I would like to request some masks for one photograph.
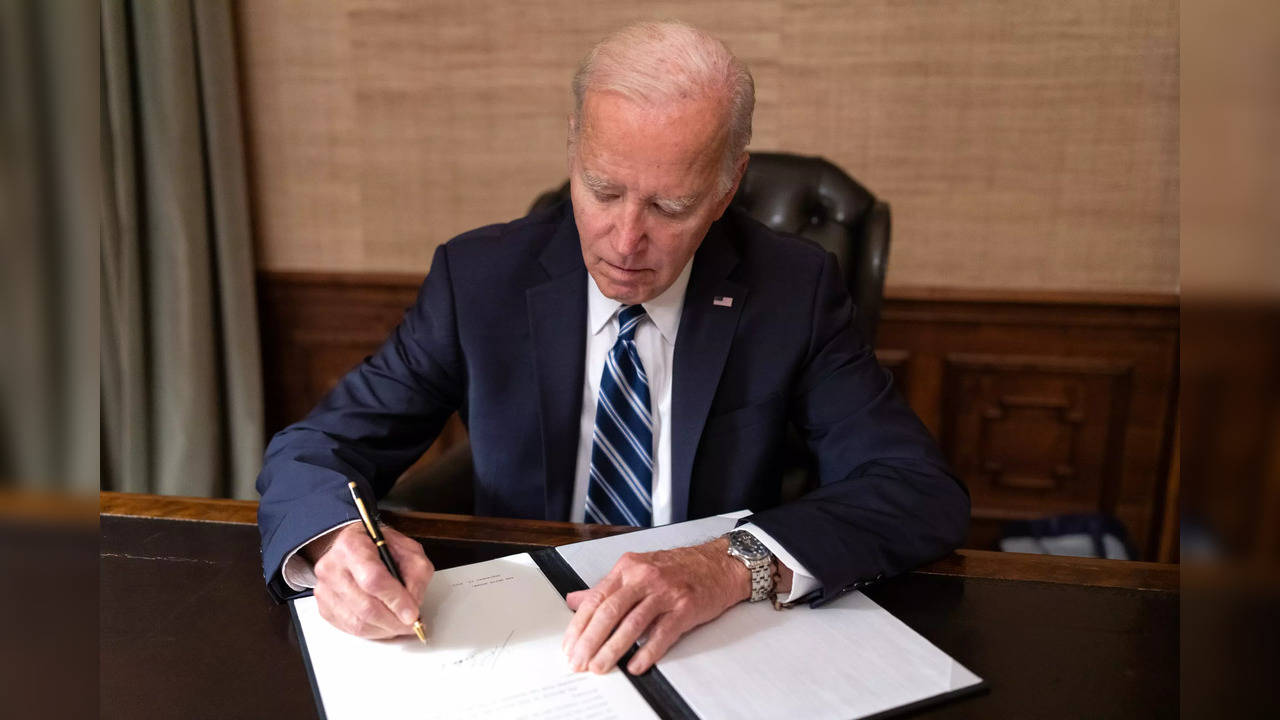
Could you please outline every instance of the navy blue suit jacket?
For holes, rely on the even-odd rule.
[[[968,525],[968,494],[950,472],[928,432],[903,401],[850,320],[855,312],[833,256],[807,240],[775,233],[733,208],[714,224],[695,255],[674,352],[671,451],[673,520],[680,521],[749,507],[751,519],[795,555],[824,586],[818,601],[941,556],[961,543]],[[474,460],[476,513],[480,515],[567,520],[570,515],[584,378],[588,278],[571,207],[567,202],[552,210],[466,233],[439,247],[417,299],[385,344],[345,377],[309,416],[273,437],[258,481],[264,573],[275,598],[293,595],[279,575],[284,556],[317,533],[356,516],[345,484],[353,478],[379,498],[429,445],[455,410],[468,428]],[[781,454],[787,421],[797,424],[817,458],[821,487],[796,501],[780,506]],[[729,307],[712,303],[717,295],[734,299]]]

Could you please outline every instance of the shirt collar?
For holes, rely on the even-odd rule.
[[[674,345],[678,329],[693,260],[691,258],[671,285],[662,294],[642,304],[647,314],[653,322],[666,342]],[[593,277],[588,274],[588,327],[591,334],[596,336],[610,322],[622,306],[620,302],[604,296],[599,289]]]

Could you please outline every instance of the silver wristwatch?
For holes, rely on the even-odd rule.
[[[772,597],[775,584],[773,569],[773,555],[758,539],[749,532],[742,530],[735,530],[725,534],[729,541],[728,554],[741,560],[751,573],[751,592],[750,601],[755,602]]]

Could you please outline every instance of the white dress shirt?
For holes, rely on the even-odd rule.
[[[671,437],[672,376],[675,344],[692,264],[691,259],[670,287],[660,295],[643,304],[647,314],[636,327],[634,341],[650,385],[650,401],[653,408],[655,446],[652,485],[653,526],[669,524],[672,520]],[[574,489],[570,521],[584,522],[599,386],[607,354],[616,342],[618,331],[617,316],[622,304],[603,295],[589,274],[587,279],[588,313],[586,332],[584,382]],[[778,597],[782,603],[797,599],[820,587],[820,583],[784,548],[763,530],[749,522],[739,528],[752,533],[784,564],[794,572],[790,594]],[[311,563],[297,551],[306,545],[351,522],[326,530],[294,550],[286,558],[282,571],[285,582],[296,591],[314,587],[316,580]]]
[[[692,264],[691,259],[670,287],[660,295],[644,303],[646,317],[640,320],[634,332],[634,343],[649,381],[650,399],[653,410],[655,447],[652,483],[652,524],[656,526],[672,523],[671,435],[672,381],[674,350]],[[599,389],[606,357],[616,341],[619,328],[617,317],[622,304],[603,295],[589,274],[587,281],[588,309],[586,336],[584,382],[573,499],[570,520],[583,523],[590,476],[590,466]],[[775,540],[754,524],[748,523],[739,528],[752,533],[784,564],[794,572],[791,593],[778,598],[783,603],[799,598],[820,587],[820,583]]]

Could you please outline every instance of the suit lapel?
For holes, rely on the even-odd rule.
[[[729,279],[728,275],[738,263],[738,254],[731,244],[721,221],[714,224],[696,254],[686,294],[674,353],[672,409],[672,521],[687,521],[692,467],[701,435],[732,341],[747,293],[747,287]],[[731,305],[725,306],[725,298],[731,298]]]
[[[572,213],[566,211],[566,216],[539,259],[550,280],[527,290],[527,297],[539,402],[545,476],[545,517],[550,520],[568,520],[572,498],[583,386],[586,315],[586,273]]]

